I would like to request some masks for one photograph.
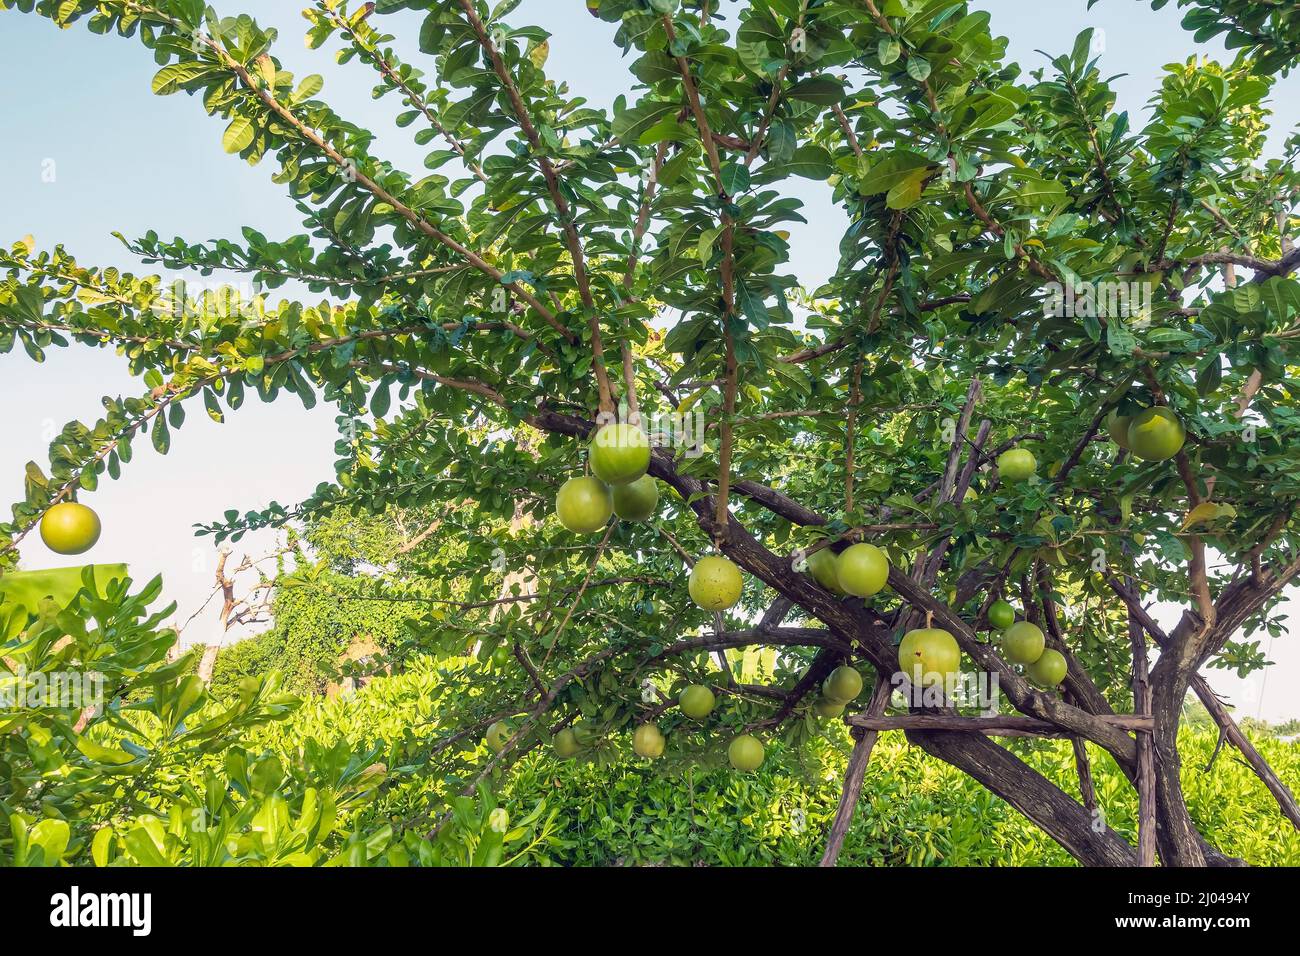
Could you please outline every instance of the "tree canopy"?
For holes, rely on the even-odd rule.
[[[424,171],[399,170],[374,151],[377,116],[343,118],[325,103],[321,76],[294,77],[276,59],[276,32],[189,0],[0,0],[0,6],[138,40],[156,60],[155,94],[187,94],[225,125],[224,150],[266,168],[304,217],[299,236],[166,240],[153,233],[122,241],[145,265],[247,275],[272,291],[295,279],[322,301],[181,300],[162,278],[79,264],[68,250],[19,242],[0,255],[0,352],[80,345],[115,349],[144,384],[137,397],[106,397],[101,418],[66,425],[0,531],[4,561],[56,502],[91,499],[102,475],[118,478],[143,436],[162,454],[196,405],[220,422],[250,396],[338,407],[337,478],[303,502],[226,515],[199,530],[220,540],[333,512],[432,509],[442,547],[402,558],[428,608],[412,624],[412,639],[429,654],[513,657],[487,680],[469,665],[447,711],[473,739],[504,721],[502,748],[486,760],[443,742],[420,753],[422,772],[474,786],[567,728],[596,750],[651,722],[667,733],[667,766],[750,734],[796,746],[825,728],[816,711],[824,678],[847,664],[878,688],[846,717],[859,738],[845,796],[849,814],[878,720],[892,710],[917,746],[976,778],[1086,863],[1230,863],[1186,811],[1176,736],[1188,690],[1217,703],[1199,669],[1263,667],[1255,632],[1280,632],[1275,603],[1299,571],[1300,419],[1296,405],[1300,302],[1293,218],[1300,136],[1267,157],[1268,96],[1300,58],[1300,15],[1271,2],[1182,0],[1191,41],[1224,36],[1233,62],[1187,61],[1169,68],[1144,120],[1119,111],[1088,34],[1032,72],[1010,62],[989,16],[955,0],[590,0],[571,13],[607,21],[637,83],[611,110],[596,109],[547,72],[548,33],[511,22],[517,1],[319,0],[306,10],[308,43],[373,69],[376,99],[427,153]],[[995,703],[1076,744],[1083,778],[1091,745],[1142,792],[1145,826],[1137,848],[1109,827],[1094,795],[1076,799],[984,733],[906,720],[970,716],[957,701],[890,701],[903,635],[925,624],[950,633],[968,671],[996,677]],[[582,473],[592,431],[620,419],[658,436],[648,469],[662,492],[656,515],[576,536],[551,517],[559,486]],[[794,178],[823,183],[848,220],[833,277],[814,289],[789,272]],[[1037,687],[992,638],[989,609],[1011,596],[1068,668],[1060,687]],[[812,553],[872,542],[889,557],[888,589],[864,600],[840,595],[807,572]],[[695,606],[687,592],[689,565],[715,550],[744,572],[743,599],[722,613]],[[1186,432],[1171,454],[1145,454],[1128,426],[1160,411]],[[420,11],[419,63],[398,59],[386,16]],[[678,713],[676,694],[686,683],[711,686],[720,704],[703,723]],[[1258,754],[1245,755],[1298,826],[1295,799]],[[1184,606],[1182,621],[1166,634],[1145,610],[1156,599]],[[1027,481],[992,465],[1012,449],[1033,453]],[[748,680],[725,650],[763,652]],[[1245,753],[1250,747],[1219,703],[1223,732]]]

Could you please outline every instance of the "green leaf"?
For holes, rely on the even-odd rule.
[[[197,62],[188,62],[172,64],[164,67],[155,74],[152,84],[153,93],[157,95],[169,95],[180,90],[183,85],[207,74],[211,68],[207,65]]]
[[[840,103],[844,96],[844,88],[839,80],[824,74],[807,78],[794,84],[787,89],[786,94],[788,98],[824,106],[831,106]]]
[[[721,185],[724,192],[730,196],[734,196],[747,190],[750,185],[750,173],[746,167],[738,163],[727,163],[721,167]]]
[[[115,766],[122,766],[137,761],[137,757],[121,749],[106,747],[87,738],[82,737],[77,740],[77,749],[89,759],[97,763]]]
[[[874,164],[858,185],[860,194],[866,196],[888,192],[913,177],[918,170],[927,170],[934,164],[928,157],[906,150],[893,150],[888,152]]]
[[[222,140],[223,149],[228,153],[239,153],[251,145],[255,134],[255,129],[253,123],[245,117],[236,117],[230,124],[226,130]]]
[[[820,181],[828,178],[836,172],[834,162],[828,150],[815,144],[808,144],[797,149],[788,159],[781,163],[781,168],[784,173]]]
[[[170,447],[170,431],[166,419],[163,415],[159,415],[154,418],[151,434],[152,445],[159,454],[166,455]]]
[[[106,564],[31,571],[9,571],[0,577],[0,603],[7,607],[23,607],[35,613],[43,599],[50,599],[60,608],[67,607],[85,585],[83,575],[88,567],[91,571],[95,588],[101,593],[105,593],[112,582],[128,578],[128,567],[124,564]]]
[[[1064,185],[1057,181],[1044,179],[1036,177],[1027,177],[1021,186],[1011,193],[1012,197],[1020,204],[1033,207],[1054,206],[1064,202],[1066,198],[1066,191]]]
[[[623,143],[637,143],[643,134],[669,116],[674,116],[681,108],[677,102],[645,101],[616,114],[612,124],[613,135]]]
[[[1123,325],[1119,319],[1113,317],[1108,324],[1106,330],[1108,347],[1113,354],[1119,357],[1128,357],[1133,354],[1137,346],[1137,340],[1133,333]]]

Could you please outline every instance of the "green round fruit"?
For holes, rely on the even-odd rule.
[[[596,433],[590,445],[590,460],[591,470],[595,476],[612,485],[624,485],[635,481],[647,473],[650,461],[651,450],[648,435],[637,426],[625,422],[602,427]]]
[[[43,541],[50,550],[63,555],[79,555],[91,549],[99,539],[102,529],[100,520],[94,510],[77,502],[61,502],[50,508],[40,521],[40,534]]]
[[[922,628],[907,632],[899,646],[899,669],[914,683],[924,687],[939,686],[946,687],[959,672],[961,655],[959,646],[950,632],[936,628]]]
[[[1003,655],[1007,661],[1030,666],[1044,654],[1045,638],[1042,630],[1028,620],[1012,624],[1001,634],[1001,644]]]
[[[841,701],[835,700],[825,697],[821,697],[814,703],[814,711],[818,717],[827,718],[833,718],[841,716],[845,711],[847,704]]]
[[[726,557],[710,555],[699,558],[691,571],[687,588],[691,598],[700,608],[711,611],[719,611],[731,608],[739,601],[743,587],[743,579],[739,568]]]
[[[1003,453],[997,460],[998,471],[1003,481],[1018,482],[1026,480],[1035,474],[1037,469],[1037,461],[1033,454],[1026,449],[1016,448]]]
[[[1057,686],[1065,679],[1068,669],[1067,661],[1061,653],[1052,649],[1046,649],[1036,661],[1026,667],[1026,673],[1030,680],[1044,688],[1053,688]]]
[[[511,649],[505,645],[501,645],[493,650],[491,657],[493,663],[496,667],[501,668],[505,667],[509,662],[512,656]]]
[[[485,742],[489,749],[496,753],[500,752],[513,735],[511,727],[505,721],[497,721],[488,728],[485,737]]]
[[[761,742],[751,735],[744,734],[735,738],[728,747],[728,758],[733,768],[742,772],[752,772],[758,769],[764,758],[764,748]]]
[[[846,703],[851,701],[858,697],[863,688],[863,680],[858,671],[849,666],[839,666],[824,681],[822,687],[823,694],[828,698],[839,702]]]
[[[995,629],[1003,630],[1015,624],[1016,617],[1014,607],[1004,600],[998,600],[990,606],[987,614],[990,625]]]
[[[683,690],[679,697],[679,707],[687,717],[696,720],[704,720],[714,709],[716,702],[715,696],[711,689],[702,685],[690,685]]]
[[[882,550],[871,544],[859,543],[850,547],[838,556],[836,569],[840,586],[849,594],[861,598],[870,597],[880,592],[887,582],[890,568],[888,557]]]
[[[1133,418],[1127,435],[1132,454],[1139,458],[1152,461],[1163,461],[1174,457],[1182,448],[1186,439],[1186,430],[1176,415],[1163,405],[1147,409]]]
[[[1130,450],[1128,434],[1132,421],[1132,416],[1121,416],[1116,410],[1107,418],[1107,429],[1110,437],[1115,444],[1122,449]]]
[[[592,534],[604,528],[613,513],[613,501],[609,488],[599,479],[592,477],[578,477],[566,481],[556,496],[556,513],[562,525],[571,532],[582,534]]]
[[[647,521],[656,511],[659,496],[656,479],[647,474],[628,484],[616,485],[612,488],[612,496],[614,511],[620,519],[633,522]]]
[[[657,726],[651,722],[639,726],[634,733],[633,740],[633,748],[636,754],[647,759],[654,759],[659,757],[663,754],[665,747],[665,738]]]
[[[553,738],[553,750],[560,759],[568,759],[577,755],[581,748],[577,736],[571,728],[564,728]]]
[[[838,559],[835,553],[827,547],[823,547],[810,555],[807,559],[808,571],[820,586],[834,593],[843,593],[838,577]]]

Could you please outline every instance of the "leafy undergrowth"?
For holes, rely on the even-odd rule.
[[[543,803],[556,814],[554,832],[515,862],[584,865],[816,865],[835,809],[849,741],[843,727],[827,721],[828,737],[798,752],[772,747],[763,768],[753,775],[738,775],[721,765],[722,737],[680,773],[633,757],[628,746],[620,759],[558,761],[544,747],[530,754],[499,785],[498,799],[513,819],[523,819]],[[899,733],[887,733],[879,740],[865,779],[861,801],[841,857],[841,865],[1071,865],[1072,859],[1015,810],[959,772],[910,747]],[[1187,729],[1182,736],[1183,778],[1192,815],[1221,849],[1257,865],[1300,865],[1300,838],[1282,817],[1267,790],[1229,747],[1222,752],[1210,773],[1203,771],[1216,742],[1213,733]],[[434,719],[444,686],[432,671],[423,670],[379,680],[350,698],[309,703],[289,721],[266,730],[266,743],[280,750],[308,736],[323,742],[380,743],[389,750],[394,740],[437,740],[455,728],[438,728]],[[395,825],[416,818],[445,783],[416,773],[391,779],[386,791],[353,822],[365,829],[385,817]],[[1135,836],[1137,798],[1112,761],[1089,746],[1096,786],[1108,823],[1132,840]],[[1012,749],[1074,796],[1079,792],[1073,757],[1068,742],[1016,742]],[[1255,742],[1290,787],[1300,787],[1300,746],[1261,736]],[[488,753],[473,738],[465,743],[470,761],[486,762]]]

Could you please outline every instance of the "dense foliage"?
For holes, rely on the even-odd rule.
[[[138,40],[157,60],[156,94],[187,93],[225,125],[225,151],[270,166],[305,218],[300,236],[124,241],[146,265],[246,274],[274,289],[295,278],[327,302],[178,302],[160,278],[80,265],[67,250],[20,242],[0,255],[0,351],[81,345],[115,349],[144,382],[137,398],[106,397],[99,421],[68,423],[0,533],[5,563],[55,503],[91,499],[101,477],[117,478],[143,435],[164,454],[193,405],[220,421],[251,397],[331,402],[340,410],[337,479],[300,504],[225,515],[204,529],[218,539],[332,513],[432,508],[443,546],[375,583],[374,598],[419,596],[406,650],[445,658],[434,698],[445,741],[389,740],[386,760],[304,746],[296,767],[246,755],[225,734],[276,715],[274,685],[243,679],[237,711],[197,712],[205,690],[158,667],[152,651],[121,666],[156,688],[142,725],[121,726],[115,696],[79,733],[64,713],[22,713],[4,742],[12,856],[65,834],[89,842],[87,800],[135,802],[140,780],[119,784],[94,761],[148,773],[134,845],[210,860],[223,846],[177,818],[204,807],[260,861],[501,859],[506,832],[481,784],[566,728],[598,759],[638,724],[666,732],[668,771],[720,762],[731,737],[750,732],[793,754],[822,746],[816,689],[837,664],[891,682],[903,633],[925,621],[948,631],[969,672],[997,678],[995,703],[1100,749],[1147,802],[1139,848],[1124,829],[1118,783],[1089,807],[1045,773],[1035,747],[913,727],[909,739],[1002,797],[1083,863],[1225,864],[1239,845],[1184,792],[1178,730],[1187,691],[1212,698],[1199,669],[1263,667],[1256,634],[1281,632],[1276,600],[1299,571],[1300,417],[1296,407],[1300,256],[1292,243],[1300,136],[1267,157],[1268,96],[1300,56],[1300,23],[1277,3],[1183,4],[1198,36],[1227,35],[1236,59],[1171,66],[1143,124],[1117,110],[1086,33],[1041,71],[1010,64],[987,16],[955,0],[602,0],[585,4],[626,52],[636,91],[602,111],[547,76],[547,31],[508,23],[518,3],[469,0],[316,1],[307,40],[365,68],[426,155],[427,175],[397,169],[373,152],[373,132],[327,106],[321,76],[293,77],[275,58],[277,37],[249,16],[219,16],[199,0],[0,0],[0,6]],[[549,517],[558,487],[583,470],[583,440],[618,413],[634,422],[688,414],[703,438],[656,447],[648,469],[662,490],[657,514],[582,538]],[[788,273],[795,177],[823,183],[848,220],[834,277],[812,290]],[[989,638],[988,608],[1011,595],[1068,667],[1062,687],[1035,687]],[[890,556],[889,589],[865,601],[840,596],[803,573],[809,551],[867,540]],[[397,765],[425,779],[390,829],[333,848],[325,833]],[[72,617],[144,619],[143,605],[121,595],[94,608],[71,597],[52,625],[38,603],[10,606],[7,652],[45,645]],[[718,616],[690,602],[686,566],[713,547],[746,574],[742,601]],[[215,753],[235,747],[192,796],[166,768],[195,748]],[[685,682],[711,684],[722,704],[701,724],[671,706]],[[1133,436],[1153,415],[1177,422],[1167,454]],[[424,68],[400,60],[388,27],[414,29]],[[893,701],[894,712],[958,717],[953,701]],[[1157,598],[1186,608],[1167,634],[1143,610]],[[1009,450],[1034,454],[1020,481],[997,457]],[[490,729],[495,755],[454,745]],[[1151,718],[1135,735],[1116,722],[1117,711]],[[1300,822],[1284,785],[1272,794]]]

